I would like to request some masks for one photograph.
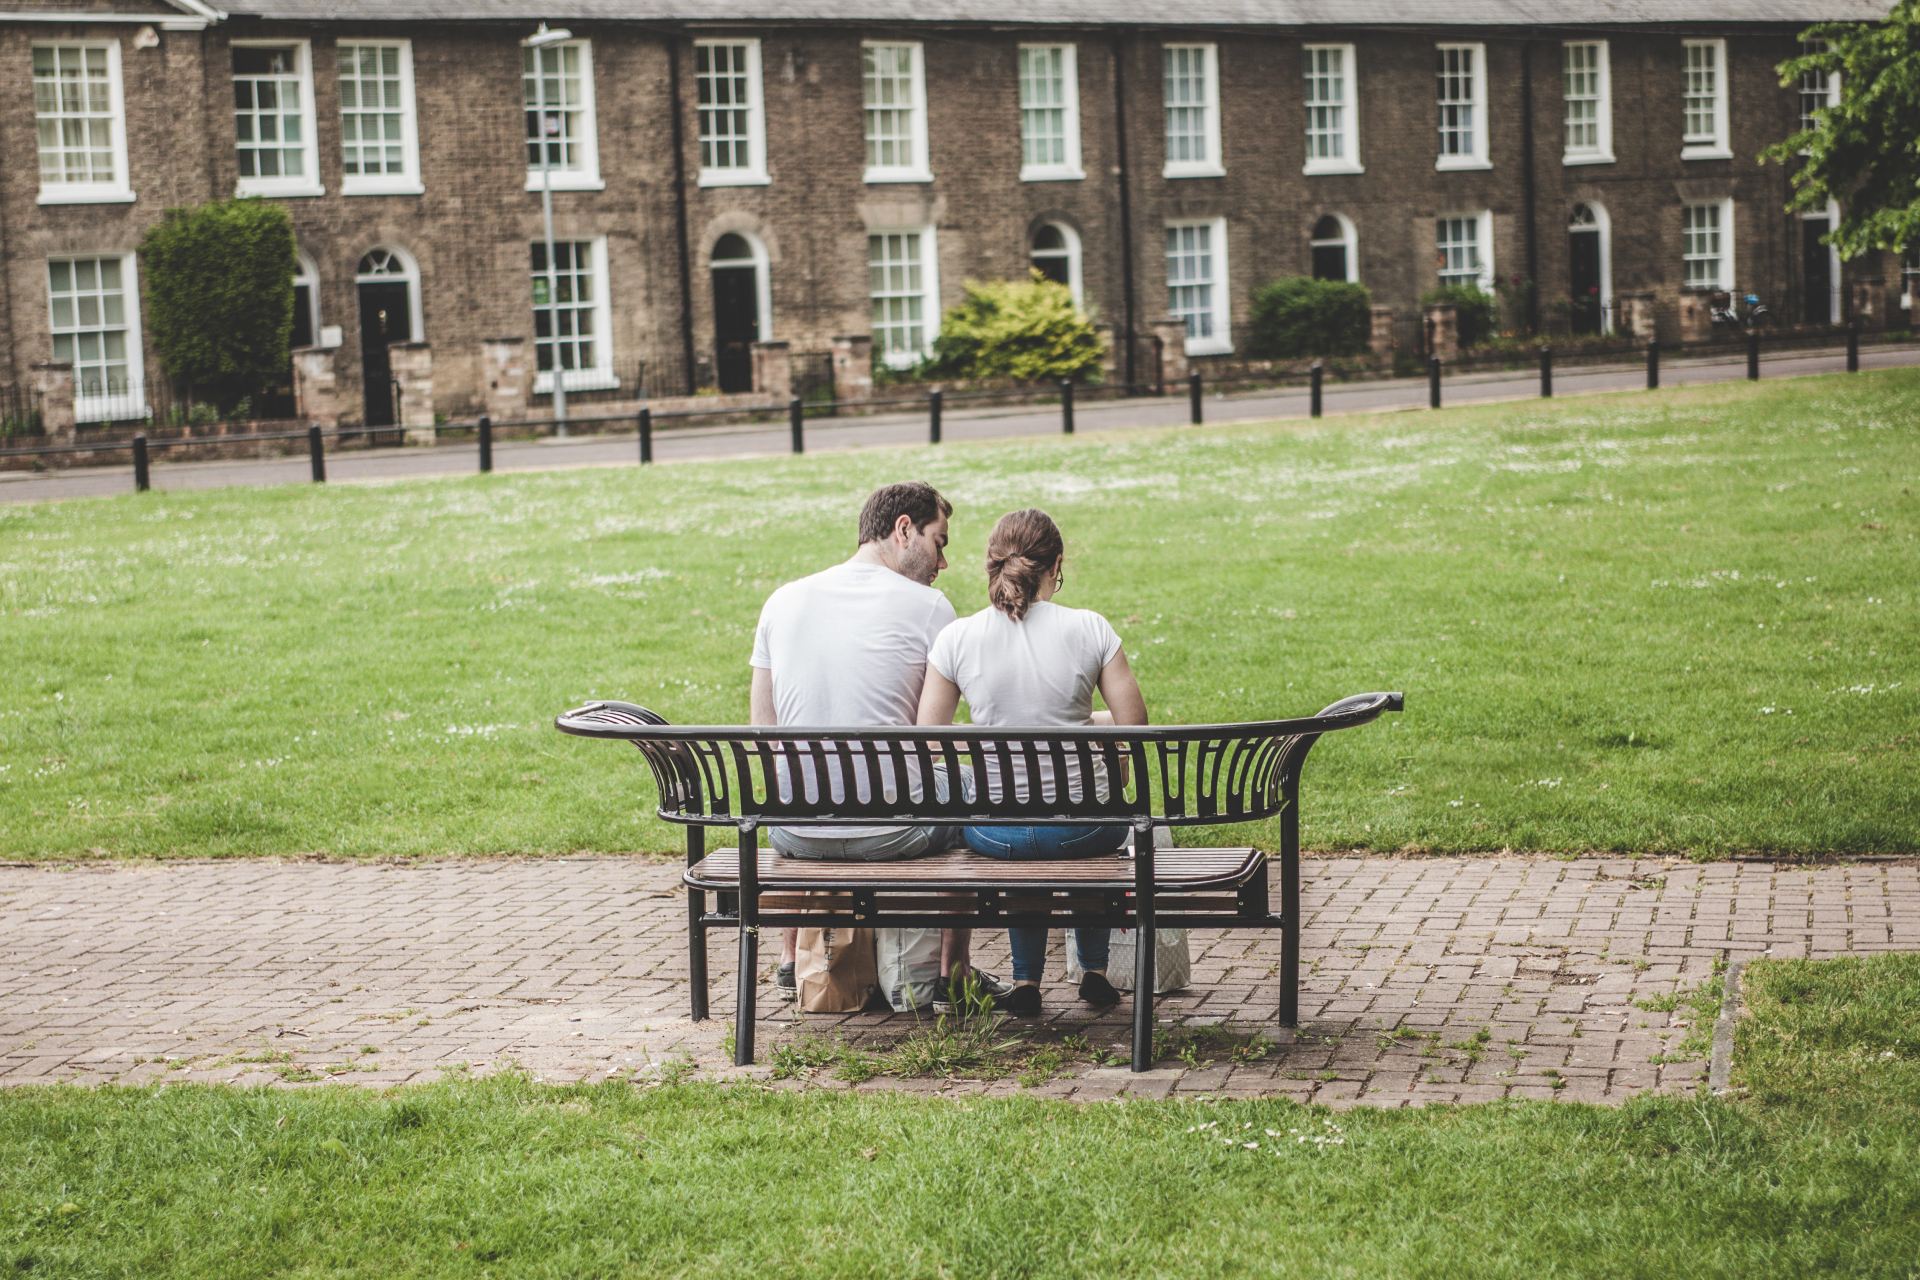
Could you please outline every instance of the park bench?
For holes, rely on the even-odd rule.
[[[1151,1067],[1154,933],[1157,927],[1281,929],[1283,937],[1279,1001],[1280,1024],[1297,1026],[1300,935],[1298,795],[1304,758],[1322,733],[1357,727],[1404,706],[1400,693],[1371,693],[1343,699],[1310,718],[1239,724],[1028,729],[967,726],[860,728],[675,726],[641,706],[597,701],[559,716],[556,727],[570,734],[632,742],[650,766],[660,796],[659,817],[686,826],[686,884],[692,1019],[708,1017],[707,931],[734,928],[739,936],[734,1061],[753,1062],[759,930],[790,927],[1125,927],[1137,930],[1132,1068]],[[1131,830],[1130,848],[1097,858],[1007,862],[959,849],[918,859],[886,862],[828,862],[783,857],[761,844],[761,827],[930,824],[1121,825]],[[1280,816],[1280,912],[1271,911],[1267,854],[1252,848],[1154,848],[1153,830],[1256,821]],[[932,777],[936,764],[951,778],[972,775],[972,799],[963,789],[871,787],[872,778]],[[1022,760],[1029,780],[1042,756],[1053,762],[1052,780],[1017,797],[1012,761]],[[732,828],[739,846],[707,851],[708,828]],[[811,760],[813,770],[775,768],[782,761]]]

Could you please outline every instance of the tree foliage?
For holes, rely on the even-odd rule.
[[[193,397],[213,402],[224,412],[283,378],[289,357],[296,251],[291,220],[283,207],[266,201],[233,199],[187,208],[169,209],[144,238],[140,251],[145,285],[148,334],[169,376]]]
[[[1371,330],[1371,303],[1369,291],[1360,284],[1295,276],[1276,279],[1256,290],[1252,300],[1250,353],[1261,358],[1350,355],[1367,351]]]
[[[1499,332],[1499,305],[1496,298],[1469,284],[1451,284],[1437,287],[1421,295],[1420,302],[1424,308],[1441,302],[1455,305],[1458,344],[1463,349],[1481,345]]]
[[[1105,352],[1091,320],[1075,305],[1068,287],[1034,273],[1029,281],[967,282],[962,302],[944,313],[928,372],[938,376],[1009,379],[1031,381],[1098,377]]]
[[[1767,148],[1761,157],[1792,168],[1788,211],[1824,210],[1830,200],[1838,202],[1842,217],[1827,239],[1848,260],[1874,250],[1920,247],[1920,0],[1899,0],[1884,24],[1820,24],[1803,31],[1803,40],[1825,44],[1779,65],[1783,86],[1796,87],[1803,73],[1817,71],[1840,77],[1839,102],[1815,112],[1815,125]]]

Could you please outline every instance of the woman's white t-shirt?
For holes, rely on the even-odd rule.
[[[1093,696],[1101,670],[1121,651],[1122,641],[1105,617],[1095,612],[1036,600],[1018,622],[992,606],[948,624],[938,635],[928,655],[928,666],[955,684],[968,704],[974,725],[1028,727],[1084,726],[1091,722]],[[1052,761],[1043,754],[1037,761],[1044,794],[1053,778]],[[991,798],[1000,798],[997,762],[986,772]],[[1023,800],[1029,798],[1023,769],[1015,769],[1016,795]],[[1067,758],[1070,790],[1078,790],[1078,761]],[[1096,759],[1096,778],[1104,779],[1104,771]]]

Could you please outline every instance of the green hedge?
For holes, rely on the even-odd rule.
[[[145,328],[170,378],[192,399],[213,402],[224,412],[282,380],[288,367],[297,251],[291,221],[283,207],[264,201],[235,199],[169,210],[147,234],[139,248],[145,287]]]
[[[1068,286],[1035,275],[1030,280],[1014,282],[968,282],[962,302],[944,313],[927,373],[944,377],[1036,381],[1066,379],[1094,380],[1100,373],[1105,351],[1090,319],[1074,303]]]
[[[1494,297],[1470,285],[1448,285],[1429,290],[1420,297],[1422,308],[1438,303],[1452,303],[1456,308],[1459,346],[1464,349],[1481,345],[1497,334],[1499,327],[1498,303]]]
[[[1370,293],[1360,284],[1287,276],[1273,281],[1255,291],[1251,316],[1250,354],[1258,358],[1281,359],[1308,356],[1358,355],[1368,349],[1371,328]]]

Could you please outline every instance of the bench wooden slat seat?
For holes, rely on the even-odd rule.
[[[758,882],[763,890],[830,890],[856,888],[877,890],[980,889],[1109,889],[1131,891],[1135,882],[1132,859],[1118,855],[1081,859],[1015,862],[998,860],[961,849],[914,859],[882,862],[840,862],[784,857],[769,848],[760,850]],[[1262,871],[1266,855],[1251,848],[1176,848],[1157,851],[1153,880],[1157,892],[1232,889],[1245,883]],[[734,847],[714,851],[686,870],[683,882],[695,888],[731,892],[739,888],[739,853]]]
[[[708,1016],[706,933],[731,928],[737,935],[735,1062],[753,1061],[759,938],[762,925],[908,927],[1118,925],[1137,930],[1132,1067],[1139,1072],[1151,1067],[1154,932],[1157,926],[1280,928],[1279,1020],[1297,1026],[1299,963],[1299,782],[1307,752],[1324,733],[1357,727],[1404,706],[1400,693],[1369,693],[1342,699],[1312,717],[1238,724],[1059,728],[983,727],[676,726],[637,704],[596,701],[556,718],[563,733],[630,742],[648,764],[659,794],[658,816],[686,827],[691,1017]],[[900,862],[832,862],[781,857],[760,844],[764,828],[927,825],[1122,825],[1130,832],[1128,849],[1114,857],[1007,862],[957,851]],[[1250,848],[1156,848],[1155,831],[1272,819],[1280,822],[1278,859]],[[706,852],[707,828],[733,829],[739,848]],[[1269,908],[1269,861],[1278,861],[1280,911]],[[1045,778],[1030,767],[1043,758],[1054,766]]]

